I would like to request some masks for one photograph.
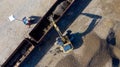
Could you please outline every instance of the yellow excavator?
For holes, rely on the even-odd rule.
[[[67,35],[64,35],[64,37],[60,30],[58,26],[56,24],[54,20],[52,15],[51,14],[48,18],[48,19],[53,25],[59,35],[59,37],[57,39],[56,37],[57,45],[59,45],[60,49],[61,50],[65,53],[68,53],[73,50],[73,46],[70,40]]]

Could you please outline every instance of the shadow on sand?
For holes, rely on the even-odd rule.
[[[40,21],[41,17],[39,16],[31,16],[29,17],[30,19],[31,24],[36,24],[39,19]]]
[[[75,37],[74,38],[74,41],[72,41],[74,48],[75,49],[79,48],[83,43],[83,41],[82,37],[83,37],[92,31],[94,28],[99,22],[102,17],[102,16],[92,14],[86,13],[81,13],[81,15],[84,15],[91,18],[92,20],[87,29],[85,29],[87,30],[82,33],[79,33],[79,32],[71,34],[71,36]],[[98,20],[99,20],[99,21],[98,22]]]
[[[115,58],[112,58],[112,67],[119,67],[119,59]]]

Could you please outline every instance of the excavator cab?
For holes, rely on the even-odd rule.
[[[68,53],[73,50],[73,47],[71,42],[67,35],[63,36],[65,41],[63,41],[64,45],[61,46],[61,50],[62,49],[64,53]]]

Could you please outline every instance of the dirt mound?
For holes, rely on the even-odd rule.
[[[110,19],[102,19],[100,23],[98,24],[94,30],[95,33],[102,39],[106,39],[107,36],[109,32],[110,28],[114,27],[113,26],[113,21]]]
[[[95,54],[99,51],[101,43],[100,44],[101,40],[96,34],[92,33],[91,33],[87,35],[86,35],[83,40],[84,40],[84,42],[81,47],[75,50],[74,49],[75,56],[78,60],[80,62],[80,66],[83,67],[87,67],[88,64],[89,66],[89,63],[93,57],[95,55],[97,55]]]
[[[114,27],[115,34],[116,38],[116,46],[120,48],[120,23],[117,23]]]
[[[55,67],[79,67],[80,66],[78,61],[77,61],[73,55],[67,55],[67,56],[60,60]]]
[[[107,44],[105,40],[101,40],[100,48],[99,49],[97,53],[92,57],[91,61],[90,61],[88,66],[91,67],[111,67],[111,55],[110,57],[109,52],[109,46],[108,48]],[[106,63],[110,63],[110,64],[108,64]]]

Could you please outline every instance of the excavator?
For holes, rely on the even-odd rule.
[[[57,45],[59,45],[61,51],[62,49],[63,53],[68,53],[73,50],[73,46],[68,36],[66,35],[63,36],[63,35],[60,30],[58,26],[56,24],[53,18],[53,15],[50,15],[48,18],[48,19],[53,25],[55,29],[59,35],[58,39],[57,37],[56,39]]]

